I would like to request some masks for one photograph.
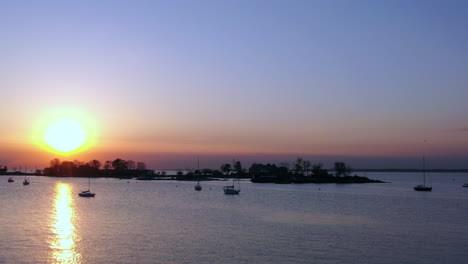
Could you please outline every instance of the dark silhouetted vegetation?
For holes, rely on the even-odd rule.
[[[130,162],[130,167],[128,161],[118,158],[112,161],[106,161],[102,170],[100,160],[92,160],[86,163],[78,160],[61,162],[59,159],[54,159],[50,161],[49,167],[45,168],[42,175],[52,176],[69,177],[107,177],[130,178],[136,177],[143,179],[152,179],[153,174],[153,170],[141,169],[147,166],[142,162],[136,163],[133,161]],[[135,165],[139,163],[139,166]]]
[[[313,164],[309,161],[299,157],[293,162],[283,162],[278,165],[269,163],[267,164],[253,163],[247,171],[242,167],[241,161],[236,161],[232,164],[226,163],[221,165],[219,170],[215,170],[207,168],[194,170],[181,171],[177,171],[176,175],[166,175],[166,171],[161,171],[156,173],[152,170],[148,170],[145,162],[136,162],[132,160],[126,160],[119,158],[112,160],[108,160],[102,163],[98,160],[92,160],[86,163],[78,160],[61,162],[59,159],[51,159],[49,167],[44,169],[43,175],[67,177],[105,177],[128,178],[135,178],[141,180],[169,180],[196,181],[215,180],[221,178],[250,178],[252,182],[265,183],[277,183],[281,184],[296,183],[363,183],[380,182],[356,175],[351,176],[352,168],[343,162],[334,162],[334,174],[329,172],[324,168],[322,163]],[[291,170],[289,164],[293,164]]]
[[[251,181],[261,183],[339,183],[365,183],[382,182],[355,175],[350,177],[352,171],[350,166],[348,166],[343,162],[335,162],[335,176],[324,169],[322,163],[312,164],[311,162],[298,157],[294,163],[294,170],[290,171],[287,167],[289,163],[285,162],[281,163],[283,166],[279,167],[274,164],[268,164],[264,165],[255,163],[250,167],[249,172],[252,178]]]

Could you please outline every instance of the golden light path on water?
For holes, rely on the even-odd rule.
[[[57,183],[54,201],[54,210],[51,216],[51,233],[54,235],[49,238],[49,244],[52,251],[51,262],[54,263],[78,263],[80,259],[80,254],[76,250],[75,242],[78,238],[74,224],[75,216],[74,205],[70,186],[67,184]]]

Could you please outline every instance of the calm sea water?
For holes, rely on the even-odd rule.
[[[240,196],[223,195],[222,187],[226,182],[202,182],[203,191],[195,192],[193,182],[119,180],[115,179],[92,179],[92,189],[97,193],[95,198],[81,198],[76,194],[87,187],[87,179],[29,177],[31,185],[22,186],[23,177],[16,177],[15,183],[7,183],[7,177],[0,177],[0,263],[468,263],[468,188],[462,188],[463,183],[468,183],[468,174],[428,174],[428,181],[434,187],[433,192],[416,192],[411,188],[422,181],[421,173],[368,173],[368,177],[392,182],[384,184],[359,184],[345,185],[327,184],[283,185],[242,182]]]

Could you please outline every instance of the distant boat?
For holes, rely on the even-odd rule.
[[[468,183],[466,183],[462,186],[464,187],[468,187]]]
[[[28,185],[31,183],[27,180],[26,175],[24,178],[23,185]],[[25,175],[27,173],[26,166],[25,167]]]
[[[14,181],[10,176],[8,179],[8,182],[14,182]]]
[[[199,164],[199,157],[197,157],[197,161],[198,165],[197,164],[198,170],[198,176],[197,174],[198,181],[196,185],[195,184],[194,188],[196,191],[200,191],[202,190],[202,186],[200,184],[200,177],[199,173],[200,175]]]
[[[239,179],[237,179],[238,185],[238,189],[235,188],[235,181],[233,178],[233,182],[232,185],[228,186],[224,186],[223,191],[224,189],[224,194],[234,195],[238,195],[240,192],[240,186]],[[233,161],[233,168],[234,166],[234,159]]]
[[[81,197],[94,197],[95,195],[95,193],[92,193],[90,190],[90,179],[88,176],[88,190],[83,191],[78,194]]]
[[[417,191],[432,191],[432,187],[430,186],[426,186],[425,183],[425,177],[426,173],[425,168],[425,157],[423,157],[423,182],[422,186],[421,184],[414,187],[414,190]]]
[[[232,194],[236,195],[240,193],[240,186],[239,179],[237,179],[238,185],[238,189],[235,188],[235,181],[233,178],[233,182],[232,185],[228,186],[224,186],[223,191],[224,189],[224,194]]]
[[[229,186],[224,186],[224,193],[227,194],[231,194],[236,195],[240,193],[240,186],[239,189],[235,189],[234,182],[233,185]]]

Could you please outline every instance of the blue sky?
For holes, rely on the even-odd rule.
[[[0,108],[3,113],[0,120],[5,126],[0,130],[5,136],[0,145],[12,152],[41,152],[25,143],[30,125],[48,112],[71,108],[84,112],[96,120],[101,132],[96,148],[82,154],[84,158],[94,156],[113,158],[116,154],[129,153],[151,159],[151,153],[217,153],[240,156],[250,154],[323,155],[341,157],[363,157],[414,158],[424,152],[435,157],[452,157],[460,162],[449,166],[463,166],[463,157],[468,157],[468,103],[468,33],[468,3],[464,1],[75,1],[1,1],[0,6],[0,87],[4,101]],[[9,162],[6,153],[0,153],[0,161]],[[43,154],[43,160],[48,161],[49,155]]]

